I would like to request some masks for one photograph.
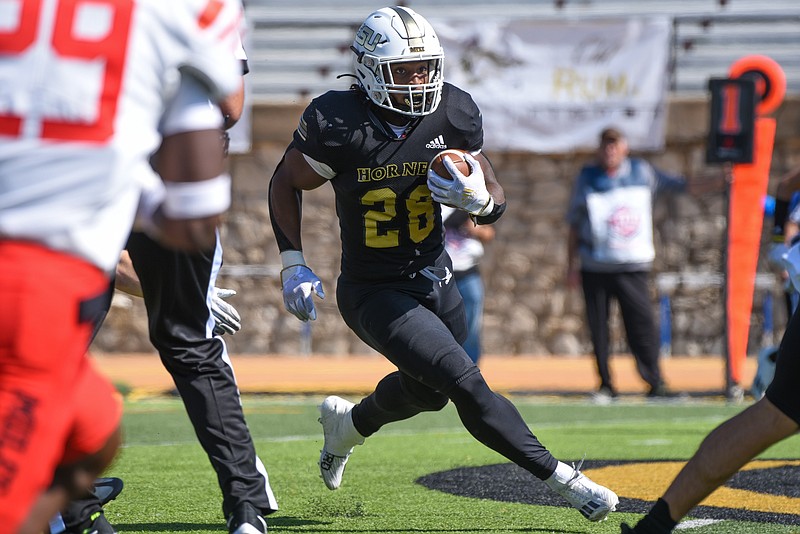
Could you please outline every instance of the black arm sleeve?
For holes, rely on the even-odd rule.
[[[491,212],[487,215],[481,216],[476,216],[472,218],[478,225],[491,224],[497,221],[502,215],[506,209],[507,205],[507,202],[503,202],[505,203],[499,204],[495,203],[493,208]]]

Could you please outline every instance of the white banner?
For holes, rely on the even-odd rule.
[[[664,148],[664,137],[671,25],[667,17],[628,19],[600,19],[573,21],[458,21],[443,19],[431,21],[445,49],[445,79],[470,93],[483,112],[487,149],[556,153],[597,146],[599,133],[604,127],[613,125],[626,132],[632,149],[655,150]]]
[[[227,131],[230,138],[229,154],[245,154],[251,152],[252,112],[250,81],[252,74],[248,74],[243,77],[245,90],[244,95],[244,103],[241,116],[237,123]],[[244,52],[244,59],[247,59],[247,51],[252,50],[251,43],[252,28],[248,25],[242,33],[242,37]],[[248,65],[251,70],[253,65]]]

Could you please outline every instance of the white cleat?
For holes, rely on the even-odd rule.
[[[570,467],[560,461],[556,472],[546,482],[548,486],[563,497],[586,518],[590,521],[596,522],[605,520],[610,512],[615,510],[619,500],[617,495],[609,489],[594,482],[587,477],[578,468]]]
[[[260,519],[258,527],[250,524],[245,524],[238,527],[232,534],[262,534],[267,532],[267,528],[266,523],[263,519],[259,518]]]
[[[324,443],[320,455],[319,464],[321,476],[326,486],[331,490],[338,489],[341,484],[344,470],[349,457],[355,445],[363,444],[365,438],[358,433],[353,424],[351,414],[354,404],[337,396],[328,396],[319,407],[320,413],[319,422],[323,425]]]

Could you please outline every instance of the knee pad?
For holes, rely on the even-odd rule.
[[[448,396],[433,389],[403,374],[400,374],[400,382],[401,386],[410,397],[414,399],[417,406],[424,411],[439,411],[443,409],[449,401]]]

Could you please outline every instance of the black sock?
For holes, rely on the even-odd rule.
[[[668,505],[663,499],[658,499],[646,516],[639,521],[635,528],[636,534],[670,534],[678,523],[671,518]]]

